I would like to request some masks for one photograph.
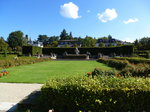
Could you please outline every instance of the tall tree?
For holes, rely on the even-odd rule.
[[[8,45],[5,41],[3,37],[0,37],[0,51],[2,51],[2,52],[7,50],[8,46]]]
[[[37,41],[42,42],[43,42],[43,44],[44,46],[48,44],[48,39],[50,38],[46,35],[39,35],[38,39],[37,40]]]
[[[60,35],[60,40],[68,40],[68,34],[64,28]]]
[[[70,32],[69,36],[69,40],[72,40],[73,39],[72,32]]]
[[[96,43],[96,39],[91,38],[93,37],[86,36],[82,43],[82,47],[95,47]]]
[[[51,36],[50,38],[49,36],[48,42],[51,43],[54,41],[58,41],[59,40],[59,36]]]
[[[9,45],[12,49],[16,49],[17,46],[23,47],[21,46],[26,45],[27,45],[27,40],[24,36],[23,32],[19,31],[14,31],[16,32],[11,32],[9,35],[9,36],[7,40]]]

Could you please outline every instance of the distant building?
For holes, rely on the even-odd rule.
[[[43,49],[43,42],[36,41],[32,41],[31,38],[29,40],[28,35],[26,35],[26,39],[27,39],[29,45],[33,46],[42,47]]]
[[[117,46],[118,42],[119,43],[123,45],[127,44],[127,43],[117,39],[111,38],[101,38],[97,40],[96,47],[98,47],[100,43],[104,43],[105,45],[105,47],[107,47],[111,45],[113,46]]]
[[[58,43],[58,47],[65,47],[63,46],[68,45],[70,47],[81,47],[81,43],[77,40],[59,40]]]

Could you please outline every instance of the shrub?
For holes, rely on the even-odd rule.
[[[150,64],[150,59],[147,59],[139,57],[117,57],[119,58],[115,58],[113,59],[122,60],[127,60],[131,63],[135,64],[144,63]]]
[[[95,68],[93,72],[92,73],[92,77],[97,76],[115,76],[116,74],[117,73],[113,70],[106,71],[99,68]]]
[[[22,54],[27,55],[31,54],[32,55],[38,55],[42,54],[42,48],[41,47],[33,46],[23,46],[22,49]]]
[[[150,80],[148,77],[147,79],[141,78],[124,78],[110,77],[104,76],[106,77],[92,78],[85,77],[81,78],[82,77],[78,78],[56,79],[52,79],[48,81],[47,82],[41,89],[42,93],[42,102],[44,108],[45,106],[45,111],[47,111],[52,108],[56,111],[59,112],[75,112],[82,111],[89,112],[87,111],[98,112],[103,112],[107,111],[112,112],[117,112],[138,111],[136,112],[145,111],[150,111],[149,105],[150,99]]]
[[[132,76],[145,77],[149,77],[150,75],[150,65],[148,64],[139,64],[133,65],[133,64],[123,69],[119,74],[123,75],[124,76]]]
[[[129,62],[125,60],[109,59],[101,58],[97,60],[97,61],[105,64],[111,67],[115,68],[119,70],[121,70],[130,64],[129,63]]]
[[[16,66],[27,64],[31,64],[39,62],[47,61],[51,59],[49,58],[43,58],[29,57],[20,57],[16,59],[12,59],[0,60],[0,68],[4,68],[2,69],[11,67]]]

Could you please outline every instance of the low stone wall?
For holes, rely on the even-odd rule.
[[[63,58],[64,59],[89,59],[89,56],[85,54],[77,54],[79,55],[71,54],[66,54],[68,55],[64,55]]]

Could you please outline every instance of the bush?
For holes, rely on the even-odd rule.
[[[91,75],[92,75],[92,77],[97,76],[115,76],[116,74],[115,70],[111,70],[107,71],[103,70],[100,68],[95,68]],[[90,75],[86,74],[89,76],[90,76]]]
[[[105,64],[111,67],[115,68],[119,70],[121,70],[130,64],[129,63],[129,62],[125,60],[109,59],[101,58],[97,60],[97,61]]]
[[[137,64],[135,65],[131,65],[123,69],[119,74],[120,74],[124,76],[132,76],[145,77],[150,77],[150,65],[146,64]]]
[[[41,89],[42,93],[42,102],[44,108],[45,106],[45,111],[49,111],[48,110],[53,108],[55,111],[60,112],[75,112],[82,111],[89,112],[87,111],[98,112],[107,112],[105,111],[113,112],[117,112],[138,111],[136,112],[145,111],[150,111],[149,105],[150,101],[150,80],[148,77],[147,79],[141,78],[125,78],[109,77],[105,76],[105,77],[94,78],[90,78],[86,77],[80,78],[56,79],[52,79],[47,82]]]
[[[0,68],[4,68],[2,69],[7,68],[9,68],[10,67],[22,65],[27,64],[31,64],[39,62],[47,61],[51,59],[49,58],[43,58],[29,57],[21,57],[17,58],[11,59],[0,60]]]
[[[150,59],[147,59],[139,57],[117,57],[119,58],[115,58],[113,59],[122,60],[127,60],[131,63],[135,64],[144,63],[150,64]]]
[[[22,54],[27,55],[38,55],[42,54],[42,48],[41,47],[33,46],[23,46],[22,49]]]

